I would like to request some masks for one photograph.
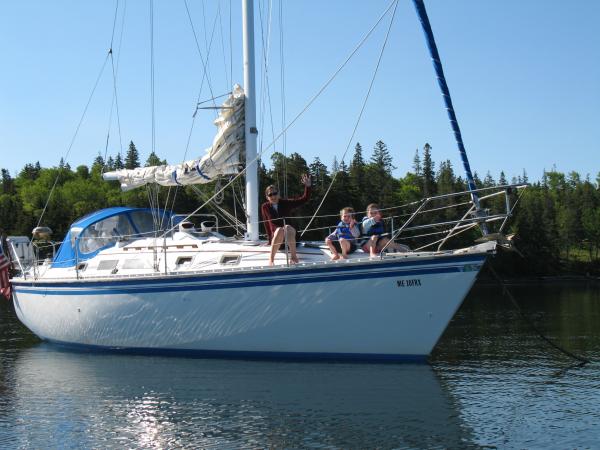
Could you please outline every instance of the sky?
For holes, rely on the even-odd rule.
[[[183,1],[154,0],[152,28],[149,1],[0,1],[0,55],[0,165],[14,176],[28,163],[40,162],[43,167],[56,166],[62,157],[73,167],[90,164],[98,154],[114,156],[133,140],[144,162],[152,149],[171,164],[202,156],[214,137],[214,110],[200,110],[193,119],[196,103],[231,91],[232,80],[243,85],[241,50],[241,3],[237,0],[187,1],[193,30]],[[554,0],[428,0],[426,4],[471,166],[482,178],[489,171],[496,181],[501,170],[509,177],[526,172],[531,181],[540,178],[544,170],[575,171],[594,180],[600,171],[600,90],[600,2],[592,0],[569,2]],[[350,161],[357,141],[368,159],[376,141],[385,141],[394,159],[397,177],[411,170],[416,149],[429,142],[435,162],[449,159],[458,175],[464,174],[424,38],[411,0],[400,0],[377,74],[362,117],[357,121],[390,23],[390,13],[331,84],[272,147],[264,151],[263,160],[268,163],[273,150],[300,153],[310,164],[317,156],[330,167],[334,159]],[[334,73],[386,9],[390,0],[255,1],[259,144],[267,148],[286,123],[290,123]],[[208,87],[193,32],[204,58],[208,53]],[[79,122],[97,79],[99,80],[79,129]],[[115,78],[107,54],[112,42]],[[151,88],[154,77],[154,129]],[[116,85],[118,110],[112,107]],[[269,90],[265,89],[265,60]]]

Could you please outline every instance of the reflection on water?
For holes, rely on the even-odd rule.
[[[10,431],[14,445],[39,447],[48,442],[70,442],[77,447],[112,446],[157,447],[161,448],[185,445],[197,448],[215,445],[265,447],[297,447],[327,445],[339,448],[377,446],[415,445],[441,446],[449,441],[459,446],[464,434],[451,399],[442,387],[432,368],[427,365],[389,365],[277,363],[75,353],[60,350],[50,345],[40,344],[21,352],[9,368],[8,402],[2,408],[2,417],[12,422]]]
[[[0,448],[113,448],[234,447],[421,448],[518,447],[581,448],[597,446],[600,415],[600,293],[596,286],[517,286],[512,289],[526,312],[549,337],[595,361],[585,367],[572,367],[570,361],[541,342],[493,287],[479,286],[471,294],[434,351],[430,364],[289,363],[157,357],[73,352],[40,342],[19,324],[8,304],[0,304]]]

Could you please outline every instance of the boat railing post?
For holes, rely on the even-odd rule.
[[[510,203],[510,198],[509,196],[511,188],[506,188],[504,191],[505,196],[506,214],[509,215],[511,210]]]
[[[283,218],[284,228],[283,226],[284,239],[284,246],[286,257],[286,265],[289,266],[289,246],[287,236],[287,227],[285,217]]]
[[[164,261],[165,275],[166,275],[168,271],[167,258],[167,249],[166,238],[166,234],[164,234],[163,237],[163,241],[164,257]]]
[[[75,249],[74,247],[75,253],[75,264],[76,278],[78,279],[80,278],[79,273],[78,253],[79,243],[79,236],[77,236],[75,240]]]

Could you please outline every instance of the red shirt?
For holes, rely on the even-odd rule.
[[[268,201],[262,204],[261,208],[261,212],[268,238],[269,244],[271,241],[274,233],[277,228],[284,226],[284,218],[288,218],[292,210],[304,204],[310,199],[311,187],[305,186],[304,194],[300,197],[288,199],[280,199],[277,204],[277,210]]]

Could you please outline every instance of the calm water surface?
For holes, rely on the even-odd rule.
[[[542,342],[519,317],[513,306],[492,286],[476,286],[442,338],[428,364],[368,364],[265,362],[123,355],[75,352],[40,342],[19,323],[7,302],[0,302],[0,448],[306,448],[600,448],[600,290],[598,285],[557,284],[510,287],[524,310],[549,337],[572,350],[591,359],[593,363],[580,367]]]

